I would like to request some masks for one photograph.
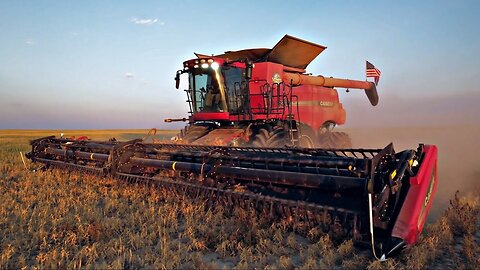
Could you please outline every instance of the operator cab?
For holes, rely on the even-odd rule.
[[[184,70],[177,72],[176,80],[179,81],[179,74],[184,73],[188,73],[189,83],[189,87],[186,91],[188,96],[188,99],[191,104],[193,114],[200,114],[216,112],[233,114],[240,113],[245,106],[245,101],[248,94],[247,85],[245,78],[245,64],[240,62],[227,63],[224,59],[215,59],[211,58],[207,59],[195,59],[184,62]]]

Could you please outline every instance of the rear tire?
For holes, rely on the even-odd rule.
[[[318,139],[318,143],[317,148],[335,149],[348,148],[352,148],[352,143],[350,138],[348,134],[344,132],[334,132],[329,131],[319,134]]]
[[[317,145],[317,137],[315,133],[310,126],[301,123],[300,125],[299,123],[299,146],[303,148],[315,148]]]

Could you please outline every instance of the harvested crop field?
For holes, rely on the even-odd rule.
[[[436,209],[418,244],[408,248],[396,258],[381,262],[374,261],[369,250],[354,247],[351,240],[337,242],[329,236],[316,229],[305,231],[288,229],[282,221],[267,222],[254,213],[238,208],[232,212],[224,210],[221,206],[210,209],[205,207],[203,201],[193,201],[173,193],[145,186],[128,184],[114,180],[73,173],[68,174],[57,171],[31,171],[39,166],[26,162],[27,170],[23,165],[19,152],[29,151],[28,140],[53,134],[58,136],[61,131],[0,131],[0,268],[144,268],[200,268],[205,269],[238,268],[298,269],[343,268],[351,269],[368,268],[476,268],[480,262],[480,221],[479,182],[470,177],[467,185],[452,185],[463,191],[455,195],[449,182],[463,183],[464,174],[461,180],[456,179],[457,174],[446,171],[442,167],[454,170],[460,149],[473,149],[479,146],[477,141],[473,147],[468,138],[476,135],[479,129],[471,128],[457,128],[454,133],[462,139],[453,141],[449,139],[447,130],[416,129],[422,141],[426,142],[430,137],[439,147],[440,182],[436,200]],[[392,137],[393,130],[350,130],[354,144],[382,148],[383,139],[388,137],[395,142],[398,148],[416,147],[406,140],[408,132],[399,137]],[[66,136],[86,135],[99,140],[115,137],[119,140],[127,140],[146,135],[145,130],[132,130],[126,131],[113,130],[109,131],[64,131]],[[462,168],[465,175],[474,174],[477,166],[470,166],[466,160]],[[158,139],[167,139],[177,133],[170,131],[159,132]],[[367,136],[371,145],[365,145]]]

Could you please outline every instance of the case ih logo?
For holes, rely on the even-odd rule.
[[[432,173],[431,180],[430,178],[429,188],[427,192],[425,197],[423,206],[419,216],[418,222],[417,224],[418,228],[420,228],[426,216],[426,211],[425,211],[427,206],[430,201],[433,190],[434,185],[435,181],[435,168],[434,171]]]
[[[329,107],[333,107],[334,103],[335,102],[329,101],[320,101],[319,104],[320,106]]]
[[[428,204],[430,200],[433,189],[435,178],[435,172],[433,172],[431,178],[428,191],[426,195],[424,203],[424,207],[426,207]]]
[[[332,107],[334,106],[334,102],[330,101],[300,101],[298,102],[294,101],[293,100],[292,105],[296,106],[298,103],[298,106],[315,106],[328,107]]]

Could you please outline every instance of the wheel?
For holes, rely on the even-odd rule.
[[[304,124],[300,123],[302,124],[299,124],[299,146],[303,148],[312,148],[316,147],[317,143],[317,137],[312,129],[308,125]]]
[[[352,148],[352,144],[349,135],[344,132],[334,132],[329,131],[319,134],[318,139],[318,143],[317,147],[322,148],[332,148],[336,149],[345,148]]]
[[[190,143],[207,134],[210,130],[211,129],[207,126],[186,126],[185,129],[180,132],[177,136],[177,141],[184,141],[182,142]]]
[[[257,133],[253,138],[252,145],[256,147],[282,147],[286,145],[288,136],[286,130],[280,126],[276,126],[270,129],[270,125],[259,129]]]

